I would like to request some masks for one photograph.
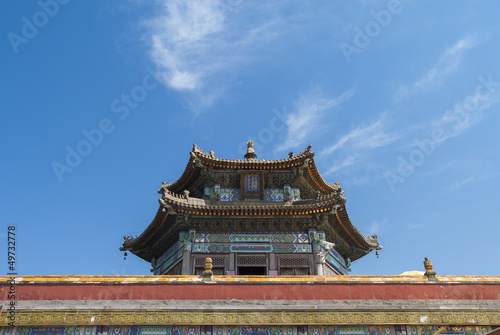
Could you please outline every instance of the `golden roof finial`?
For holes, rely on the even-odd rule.
[[[249,140],[247,143],[247,151],[245,155],[243,156],[248,160],[254,160],[257,156],[253,148],[253,141]]]
[[[429,281],[438,281],[438,279],[436,277],[436,273],[433,269],[433,265],[431,261],[430,261],[428,257],[425,257],[424,262],[424,267],[426,271],[425,274]]]
[[[212,260],[210,257],[206,257],[205,260],[204,270],[202,274],[203,280],[204,281],[211,281],[212,279],[213,274],[212,269]]]

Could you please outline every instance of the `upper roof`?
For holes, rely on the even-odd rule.
[[[315,188],[323,193],[330,193],[339,189],[338,184],[327,184],[318,171],[314,162],[314,153],[311,149],[311,144],[303,151],[297,154],[290,152],[288,158],[276,160],[256,160],[257,155],[253,152],[253,142],[249,141],[247,144],[247,155],[252,152],[255,154],[255,158],[247,158],[246,160],[236,159],[223,159],[215,157],[214,151],[203,152],[195,143],[190,154],[190,159],[184,172],[178,180],[172,184],[168,185],[168,189],[175,193],[179,193],[188,188],[199,175],[200,171],[208,168],[244,170],[256,170],[261,171],[280,170],[294,168],[307,168],[304,178],[310,182]]]

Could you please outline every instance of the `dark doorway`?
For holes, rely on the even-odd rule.
[[[255,267],[238,267],[238,275],[266,275],[266,267],[259,267],[253,266]]]

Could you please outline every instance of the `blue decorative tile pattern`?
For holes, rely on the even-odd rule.
[[[156,275],[160,274],[167,268],[183,255],[184,251],[184,243],[178,241],[171,247],[161,256],[151,264],[154,264],[153,273]]]
[[[264,192],[264,201],[285,201],[285,197],[284,190],[279,188],[266,188]]]
[[[259,253],[263,252],[265,253],[269,253],[274,251],[274,247],[272,245],[252,244],[244,245],[238,244],[240,245],[231,245],[229,248],[230,252],[247,253],[252,253],[256,252]]]
[[[241,201],[241,192],[239,188],[235,188],[221,187],[218,183],[212,187],[204,187],[204,199],[210,199],[216,197],[221,201]]]
[[[273,239],[273,238],[271,234],[231,234],[229,238],[231,242],[237,243],[240,242],[257,242],[270,243]]]
[[[220,191],[219,196],[219,200],[222,201],[241,201],[241,193],[239,188],[221,188]]]
[[[264,191],[264,201],[285,201],[289,199],[294,200],[300,200],[300,189],[298,188],[291,188],[290,185],[286,185],[282,188],[266,188]]]
[[[230,252],[229,245],[225,244],[194,244],[193,247],[192,252],[195,253],[228,253]]]
[[[373,333],[371,332],[370,331],[369,326],[326,326],[324,330],[324,334],[327,335],[380,335],[380,331],[379,333],[378,328],[376,326],[377,330],[373,329]]]
[[[180,258],[181,258],[184,253],[184,248],[182,248],[178,250],[175,255],[173,255],[165,262],[160,266],[154,270],[154,274],[157,275],[161,274],[163,271],[169,267],[176,261]]]
[[[334,258],[331,253],[329,253],[326,258],[327,263],[334,267],[334,268],[340,272],[345,275],[348,274],[349,270],[343,265],[339,262],[339,260]]]
[[[243,201],[240,188],[236,188],[222,187],[218,184],[213,185],[215,186],[209,187],[204,187],[204,199],[210,199],[215,197],[222,201]],[[300,188],[291,188],[290,185],[286,185],[282,188],[264,188],[264,201],[282,202],[289,199],[294,200],[300,200]],[[254,201],[259,200],[257,195],[255,198],[244,199],[247,200]]]
[[[290,243],[309,244],[310,242],[309,233],[303,232],[257,232],[253,233],[245,232],[224,233],[214,232],[197,232],[194,241],[196,243],[245,243],[249,242],[272,243]]]
[[[194,244],[192,250],[193,253],[227,253],[231,252],[246,253],[268,253],[272,252],[279,253],[311,253],[312,251],[311,245],[305,244],[257,244],[259,243],[251,244],[215,244],[204,243],[200,244]]]
[[[239,334],[242,335],[271,335],[271,327],[252,327],[248,326],[250,327],[241,327],[240,330]]]

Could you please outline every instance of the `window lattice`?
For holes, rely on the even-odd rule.
[[[323,271],[324,275],[338,275],[331,267],[327,265],[323,265]]]
[[[307,268],[297,268],[299,269],[294,269],[296,270],[296,274],[299,275],[309,275],[309,269]]]
[[[238,265],[250,265],[248,266],[262,265],[266,266],[267,264],[267,260],[265,256],[245,256],[243,257],[238,257],[237,262]]]
[[[259,189],[259,175],[246,175],[245,178],[245,190],[248,191],[258,191]]]
[[[224,268],[213,268],[212,271],[214,275],[222,275],[226,274],[224,272]]]
[[[223,257],[219,257],[213,258],[212,256],[212,265],[215,266],[225,266],[225,258]],[[195,257],[195,266],[204,266],[205,262],[205,258],[201,258],[197,257],[196,259]]]
[[[280,268],[280,275],[309,275],[309,268]]]
[[[182,273],[182,261],[180,262],[172,268],[166,273],[164,274],[169,275],[181,275]]]
[[[280,258],[280,266],[284,266],[289,267],[289,266],[294,267],[303,266],[308,267],[309,265],[309,259],[307,258]]]

